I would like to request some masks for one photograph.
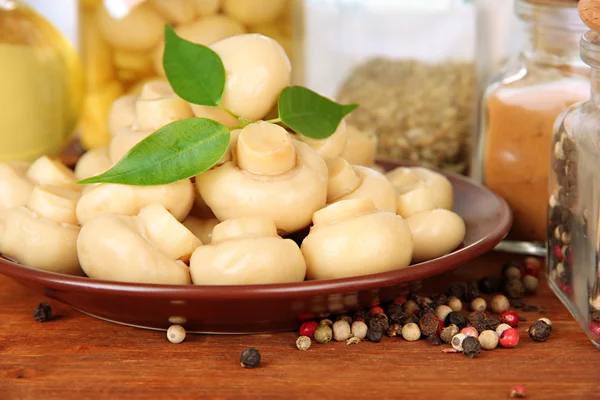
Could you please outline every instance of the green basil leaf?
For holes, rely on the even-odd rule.
[[[81,184],[108,183],[142,186],[163,185],[192,177],[214,166],[222,157],[228,148],[230,139],[230,133],[227,127],[216,121],[203,118],[192,118],[184,120],[175,121],[159,129],[133,147],[120,161],[109,170],[100,175],[89,178],[79,182]]]
[[[304,87],[298,86],[291,86],[284,89],[280,94],[278,105],[279,117],[283,123],[296,132],[313,139],[325,139],[333,134],[344,117],[358,107],[358,104],[346,105],[341,105]]]
[[[190,42],[178,36],[170,26],[165,25],[165,48],[163,58],[163,64],[167,79],[177,95],[188,102],[199,105],[216,106],[220,104],[224,90],[226,78],[224,66],[218,54],[206,46]]]

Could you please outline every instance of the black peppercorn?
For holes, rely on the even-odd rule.
[[[501,291],[501,282],[499,278],[494,276],[486,276],[478,280],[478,289],[483,293],[488,294],[492,294],[497,293]]]
[[[389,320],[390,324],[398,324],[402,325],[405,315],[401,312],[399,313],[394,313],[389,316]]]
[[[470,358],[473,358],[479,354],[481,350],[481,346],[478,339],[474,337],[468,336],[462,341],[463,353],[464,355]]]
[[[371,318],[369,312],[366,310],[360,310],[356,312],[355,312],[353,316],[353,320],[360,320],[362,319],[367,324],[370,319]]]
[[[439,321],[435,315],[431,314],[426,314],[420,318],[419,322],[419,326],[421,330],[421,333],[425,336],[430,336],[436,334],[439,328]]]
[[[413,314],[410,314],[406,315],[405,313],[403,320],[401,321],[401,325],[405,325],[409,323],[413,323],[418,324],[419,322],[419,317]]]
[[[500,325],[502,323],[500,319],[494,316],[488,316],[484,321],[485,326],[487,330],[491,330],[495,331],[498,325]]]
[[[480,333],[486,330],[487,328],[487,327],[484,321],[474,321],[468,324],[473,327],[477,330],[478,333]]]
[[[454,311],[449,313],[444,322],[445,326],[452,324],[456,325],[459,329],[463,329],[466,325],[466,320],[464,316],[459,312]]]
[[[261,356],[258,350],[253,348],[246,348],[241,354],[240,359],[240,363],[242,367],[247,368],[257,368],[260,364],[261,360]]]
[[[52,309],[50,305],[46,303],[40,303],[34,311],[33,316],[37,322],[44,322],[48,321],[52,319]]]
[[[394,337],[402,335],[401,334],[402,328],[400,324],[392,324],[387,331],[387,335],[390,337]]]
[[[521,280],[519,279],[514,279],[506,281],[504,289],[505,289],[505,293],[509,298],[514,299],[518,299],[522,298],[525,294],[525,289]]]
[[[383,335],[382,331],[378,329],[374,329],[370,328],[367,332],[367,339],[372,342],[377,343],[381,341]]]
[[[438,346],[442,344],[442,340],[441,340],[440,336],[436,335],[432,335],[427,338],[427,342],[432,345],[434,346]]]
[[[378,329],[383,332],[386,332],[389,328],[389,322],[388,317],[384,314],[377,314],[371,318],[368,324],[371,329]]]
[[[424,308],[426,309],[422,309],[419,313],[419,318],[421,318],[426,315],[429,314],[435,315],[435,309],[431,308]]]
[[[463,282],[459,282],[457,283],[453,283],[450,287],[447,292],[447,296],[450,297],[456,297],[462,301],[466,300],[465,299],[465,294],[467,290],[467,284]]]
[[[477,287],[477,283],[475,281],[475,283],[467,285],[467,288],[465,292],[465,297],[464,301],[471,302],[475,299],[480,297],[481,293]]]
[[[437,293],[431,296],[432,302],[432,308],[436,308],[441,305],[446,305],[448,301],[448,296],[445,294],[441,293]]]
[[[471,324],[474,322],[481,322],[485,320],[486,319],[486,315],[484,312],[480,311],[474,311],[469,314],[467,319],[470,324]]]
[[[537,342],[543,342],[547,340],[551,333],[552,327],[543,320],[536,321],[530,326],[528,331],[530,338]]]
[[[402,307],[400,304],[394,303],[392,303],[386,307],[386,314],[389,316],[393,315],[391,314],[396,314],[400,313],[401,314],[403,312]]]

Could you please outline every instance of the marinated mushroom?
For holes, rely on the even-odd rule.
[[[331,279],[357,276],[394,270],[408,266],[411,262],[413,245],[411,233],[407,222],[401,217],[395,214],[377,210],[372,200],[366,199],[341,200],[316,212],[313,217],[313,225],[308,235],[302,243],[301,248],[307,263],[307,279]]]
[[[102,147],[100,148],[92,149],[83,154],[76,164],[74,172],[75,176],[79,181],[103,173],[111,168],[112,164],[109,155],[109,147]]]
[[[275,40],[259,34],[245,34],[226,38],[209,46],[221,57],[226,73],[226,82],[221,105],[230,110],[237,115],[253,121],[263,118],[276,103],[280,92],[290,84],[291,74],[291,64],[283,48]]]
[[[447,254],[451,252],[455,249],[463,242],[466,232],[465,223],[459,215],[451,211],[443,209],[433,209],[435,210],[426,211],[412,215],[406,220],[410,228],[413,239],[413,262],[418,262],[430,260]]]
[[[372,169],[361,166],[352,166],[345,160],[341,158],[335,158],[327,161],[328,173],[329,178],[328,180],[327,203],[329,204],[343,200],[365,198],[373,201],[377,209],[384,211],[396,213],[396,197],[394,188],[384,175]]]
[[[231,15],[243,23],[251,25],[264,23],[274,21],[284,13],[287,2],[286,0],[223,0],[223,9],[227,14]]]
[[[114,214],[130,216],[137,215],[141,209],[153,204],[159,204],[165,207],[177,220],[182,221],[186,218],[192,207],[195,195],[193,185],[189,178],[166,185],[150,186],[133,186],[113,184],[100,184],[90,190],[85,190],[76,208],[77,218],[82,226],[98,215],[109,214]]]
[[[58,160],[53,160],[46,156],[42,156],[35,161],[30,167],[27,172],[28,179],[34,183],[40,185],[51,185],[63,187],[81,192],[82,187],[78,184],[74,172],[67,167]]]
[[[326,202],[327,180],[327,167],[322,158],[309,146],[293,139],[282,127],[265,122],[257,122],[247,126],[240,132],[235,145],[235,157],[221,165],[196,176],[196,185],[204,200],[220,221],[236,218],[264,216],[273,219],[282,236],[309,226],[313,213],[323,207]]]
[[[342,153],[341,157],[347,160],[350,164],[366,166],[372,166],[375,162],[376,152],[378,143],[377,136],[373,135],[368,135],[359,130],[355,127],[351,125],[347,125],[346,129],[347,133],[347,141]]]
[[[150,135],[152,132],[147,131],[143,132],[134,130],[129,127],[120,129],[110,142],[108,149],[110,164],[115,164],[137,144]]]
[[[189,216],[183,221],[183,225],[193,233],[197,237],[201,240],[203,244],[207,244],[211,243],[212,237],[212,233],[215,226],[219,224],[219,222],[216,218],[202,219],[193,216]]]
[[[112,138],[123,128],[131,127],[135,120],[135,105],[139,95],[132,94],[128,94],[120,97],[112,103],[108,116],[108,130]]]
[[[196,11],[200,16],[205,16],[213,14],[217,12],[221,6],[222,0],[185,0],[190,1],[195,5]]]
[[[194,1],[186,0],[151,0],[151,5],[158,11],[161,16],[165,18],[167,23],[174,24],[181,24],[189,22],[196,18],[198,9]]]
[[[386,174],[386,178],[392,183],[396,190],[397,198],[397,213],[405,218],[409,217],[420,212],[441,208],[450,210],[453,206],[453,191],[451,183],[444,175],[428,169],[420,167],[399,167]]]
[[[322,156],[326,160],[338,157],[343,153],[348,138],[346,128],[346,124],[344,120],[342,120],[333,134],[325,139],[313,139],[299,134],[297,135],[298,139],[308,144]]]
[[[25,205],[33,189],[34,185],[27,177],[27,171],[30,164],[23,162],[8,162],[6,163],[0,163],[0,220],[2,220],[4,213],[9,209]]]
[[[63,187],[47,185],[38,185],[33,189],[26,205],[8,210],[4,219],[0,224],[0,253],[22,264],[35,268],[53,272],[77,275],[82,275],[77,256],[76,243],[80,228],[76,224],[75,209],[80,193]]]
[[[197,248],[191,257],[190,268],[193,283],[199,285],[222,285],[267,284],[299,282],[303,281],[306,273],[306,264],[298,245],[292,240],[279,237],[274,222],[266,217],[251,217],[228,220],[218,224],[213,230],[211,244]]]
[[[90,278],[124,282],[159,284],[187,284],[191,282],[188,266],[181,260],[189,257],[196,245],[200,245],[200,241],[160,205],[153,205],[141,210],[139,216],[129,216],[110,214],[102,215],[89,221],[82,227],[77,243],[77,252],[82,268]]]

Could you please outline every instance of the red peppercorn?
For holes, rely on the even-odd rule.
[[[526,396],[526,391],[524,386],[522,386],[518,385],[513,387],[510,392],[509,395],[510,398],[525,398]]]
[[[313,337],[315,331],[319,325],[316,321],[307,321],[302,324],[299,330],[299,334],[302,336]]]
[[[560,244],[559,246],[558,244],[554,246],[554,254],[556,259],[560,262],[561,262],[564,260],[564,256],[561,249]]]
[[[439,336],[441,334],[441,330],[444,328],[444,324],[442,320],[438,318],[437,318],[439,322],[438,331],[435,333]]]
[[[527,257],[525,260],[525,275],[529,274],[533,276],[538,277],[538,273],[540,264],[540,262],[538,259],[531,257]]]
[[[476,328],[475,328],[472,326],[467,326],[460,331],[460,333],[465,334],[468,338],[469,336],[471,337],[478,338],[479,334],[479,333]]]
[[[372,306],[369,312],[373,317],[373,315],[382,314],[384,313],[384,310],[379,306]]]
[[[597,339],[596,340],[600,339],[600,323],[598,322],[593,322],[591,323],[590,324],[590,331],[593,337]]]
[[[506,348],[511,348],[517,346],[518,343],[520,338],[517,330],[513,328],[510,328],[503,331],[501,336],[499,340],[500,345]]]
[[[558,278],[556,282],[560,290],[567,295],[571,295],[573,291],[571,286],[560,279],[559,280]]]
[[[399,296],[395,298],[393,302],[396,304],[403,305],[407,300],[408,299],[404,296]]]
[[[355,317],[357,318],[354,318],[353,322],[366,322],[364,318],[360,317]]]
[[[519,321],[519,317],[517,313],[513,311],[508,310],[503,312],[500,315],[502,322],[507,324],[514,328],[518,326]]]

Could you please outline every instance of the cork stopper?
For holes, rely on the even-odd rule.
[[[600,0],[580,0],[578,7],[580,16],[583,22],[591,29],[597,32],[600,32]]]

